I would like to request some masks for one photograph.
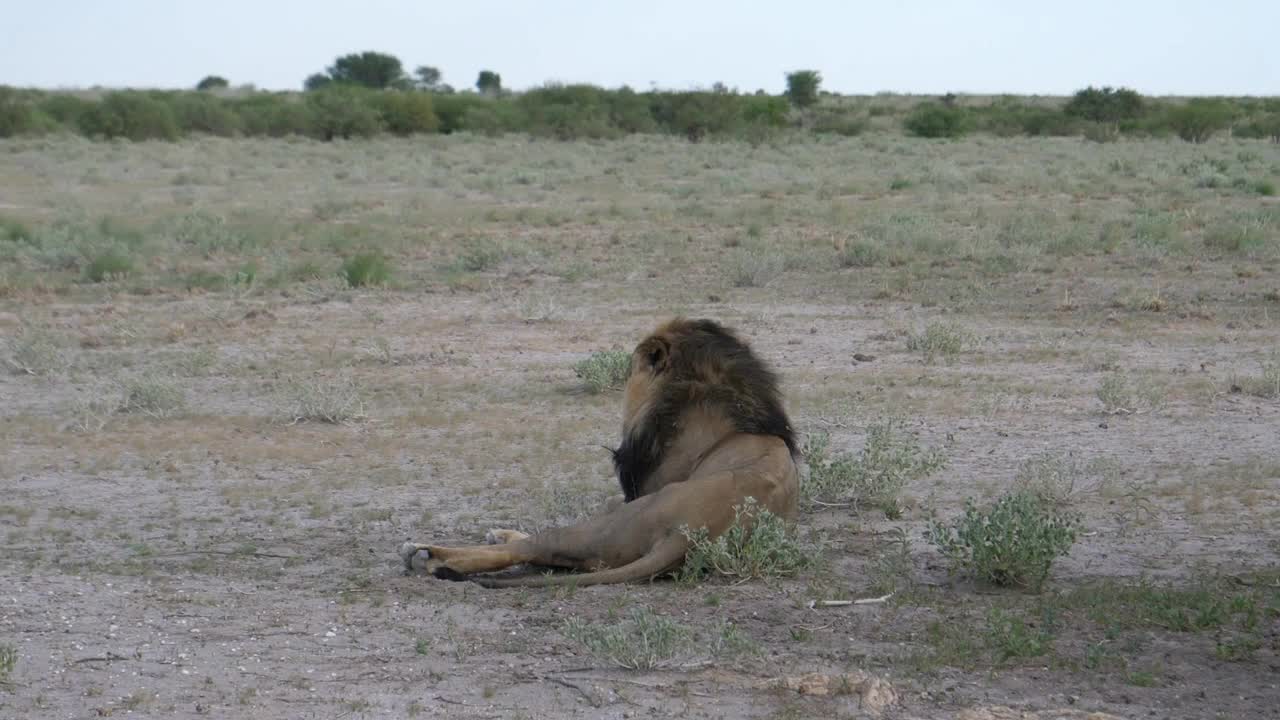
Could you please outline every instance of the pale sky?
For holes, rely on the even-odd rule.
[[[551,81],[688,89],[721,82],[744,91],[781,92],[788,70],[813,68],[822,72],[824,89],[852,95],[877,92],[1066,94],[1090,84],[1131,87],[1145,94],[1280,94],[1280,0],[1075,0],[1047,2],[1032,0],[879,0],[875,2],[784,0],[765,2],[714,0],[448,0],[214,0],[0,0],[0,84],[43,87],[190,87],[208,73],[267,89],[298,89],[307,75],[322,70],[341,54],[373,49],[399,56],[408,71],[419,65],[435,65],[455,88],[472,87],[481,68],[499,72],[506,88],[521,89]]]

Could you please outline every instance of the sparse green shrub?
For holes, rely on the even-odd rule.
[[[1241,376],[1233,376],[1230,383],[1232,390],[1263,398],[1280,399],[1280,353],[1276,353],[1262,362],[1259,375]]]
[[[970,499],[966,500],[964,514],[949,526],[932,520],[925,535],[951,564],[953,570],[968,573],[980,580],[1003,586],[1017,586],[1039,591],[1055,559],[1068,553],[1075,541],[1080,519],[1076,513],[1046,503],[1038,494],[1024,490],[1005,494],[989,506],[980,508]]]
[[[1204,237],[1204,246],[1216,251],[1236,253],[1259,250],[1267,246],[1269,234],[1260,222],[1244,221],[1227,221],[1216,224],[1206,230]]]
[[[927,324],[922,332],[908,334],[906,346],[908,351],[921,353],[926,363],[932,363],[937,356],[950,360],[960,353],[977,345],[977,337],[972,331],[958,324],[941,321],[934,321]]]
[[[849,239],[837,253],[837,259],[840,267],[871,267],[885,263],[887,255],[884,246],[860,234]]]
[[[577,363],[573,368],[576,376],[582,380],[589,391],[594,394],[621,387],[626,381],[630,372],[631,355],[625,351],[616,350],[594,352],[587,358]]]
[[[1044,453],[1029,458],[1018,469],[1014,482],[1016,488],[1034,495],[1049,506],[1065,506],[1078,490],[1083,478],[1087,473],[1087,468],[1071,457],[1055,453]]]
[[[288,379],[281,388],[281,398],[285,407],[284,413],[290,423],[315,422],[342,424],[367,419],[365,403],[362,391],[351,377],[330,378],[318,377],[312,380]]]
[[[79,116],[80,130],[89,137],[115,138],[120,137],[135,141],[156,139],[163,140],[176,140],[181,133],[171,105],[147,93],[132,91],[110,92]]]
[[[239,252],[245,250],[251,243],[250,238],[230,225],[223,216],[203,211],[195,211],[181,216],[174,221],[168,231],[173,242],[183,246],[198,250],[207,257],[226,252]]]
[[[1250,185],[1250,189],[1255,193],[1262,196],[1274,196],[1278,193],[1276,183],[1268,179],[1254,181]]]
[[[857,455],[844,453],[830,457],[830,436],[822,432],[807,437],[803,451],[809,471],[801,483],[801,494],[806,504],[849,506],[856,510],[866,507],[876,508],[892,519],[901,515],[900,496],[908,483],[928,476],[946,465],[945,455],[937,449],[927,449],[921,446],[916,436],[903,428],[901,421],[892,418],[875,422],[867,428],[865,445]]]
[[[904,119],[903,124],[908,133],[919,137],[932,138],[958,138],[968,133],[972,125],[970,116],[964,108],[950,107],[935,103],[921,103]]]
[[[16,219],[0,215],[0,241],[5,241],[15,243],[32,243],[35,236],[31,230],[26,224]]]
[[[390,276],[390,265],[387,259],[381,252],[363,252],[348,258],[342,265],[339,272],[350,287],[366,287],[386,284]]]
[[[1053,638],[1050,622],[1031,624],[1020,618],[999,608],[991,608],[988,613],[985,643],[997,664],[1004,664],[1017,660],[1035,657],[1041,657],[1051,652],[1053,648]]]
[[[741,580],[746,579],[792,576],[813,566],[818,559],[819,549],[800,542],[782,518],[759,506],[754,497],[747,497],[742,505],[735,505],[733,524],[718,537],[711,539],[705,527],[694,530],[686,527],[681,530],[691,544],[678,577],[683,581],[693,582],[712,574]]]
[[[58,345],[48,332],[25,326],[6,342],[5,362],[13,372],[31,375],[46,375],[57,371],[64,365]]]
[[[458,262],[462,270],[470,272],[480,272],[495,268],[507,258],[508,253],[506,249],[501,243],[485,238],[481,238],[470,241],[466,244]]]
[[[186,405],[185,393],[175,384],[165,379],[152,377],[130,379],[121,385],[121,397],[117,407],[117,413],[137,413],[160,419],[171,417],[182,411]]]
[[[83,270],[83,276],[86,281],[96,283],[122,279],[130,274],[133,269],[133,258],[122,248],[113,246],[90,257]]]
[[[743,248],[736,251],[727,262],[729,278],[735,287],[765,287],[784,272],[787,258],[781,253],[762,247]]]
[[[694,633],[689,628],[668,617],[657,614],[647,608],[638,608],[630,612],[627,619],[620,622],[588,623],[576,618],[570,618],[563,627],[564,636],[583,644],[593,654],[624,669],[645,670],[659,668],[687,650]]]
[[[821,82],[821,76],[819,72],[814,70],[798,70],[786,74],[786,82],[787,88],[785,95],[792,105],[798,108],[807,108],[817,103],[819,89]]]
[[[0,681],[6,681],[16,666],[18,657],[18,652],[17,647],[9,643],[0,643]]]
[[[1103,413],[1118,415],[1140,414],[1152,411],[1163,403],[1164,393],[1161,387],[1145,378],[1137,382],[1132,381],[1122,373],[1117,372],[1106,375],[1095,394],[1103,406]]]

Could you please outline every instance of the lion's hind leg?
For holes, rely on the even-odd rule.
[[[497,545],[488,545],[449,547],[412,543],[404,543],[399,551],[407,570],[419,570],[427,572],[441,579],[460,580],[469,574],[495,571],[533,560],[535,555],[529,543],[523,540]]]
[[[486,544],[493,545],[504,544],[518,541],[528,539],[530,535],[515,530],[494,528],[487,531],[485,538]]]

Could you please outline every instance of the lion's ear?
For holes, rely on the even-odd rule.
[[[670,344],[665,340],[659,337],[655,337],[650,339],[646,345],[644,354],[650,366],[655,374],[663,372],[667,367],[670,354]]]

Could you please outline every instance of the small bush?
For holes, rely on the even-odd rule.
[[[113,247],[96,254],[89,259],[83,270],[83,276],[85,280],[95,283],[118,280],[127,276],[133,271],[133,260],[122,248]]]
[[[1264,179],[1253,182],[1250,186],[1251,190],[1255,193],[1262,196],[1275,196],[1277,193],[1277,187],[1274,181]]]
[[[998,664],[1004,664],[1016,660],[1034,657],[1041,657],[1051,652],[1053,648],[1053,638],[1050,627],[1051,623],[1039,623],[1039,627],[998,608],[993,608],[988,612],[985,645],[992,653],[994,661]]]
[[[1274,399],[1280,399],[1280,354],[1273,354],[1269,359],[1262,362],[1259,375],[1249,376],[1236,376],[1232,378],[1231,383],[1232,390],[1263,398]]]
[[[16,646],[8,643],[0,643],[0,681],[6,681],[8,677],[16,666],[18,657],[18,652]]]
[[[764,248],[750,248],[737,251],[728,262],[729,279],[735,287],[765,287],[785,271],[786,259],[784,255]]]
[[[782,519],[766,509],[759,507],[754,497],[748,497],[743,504],[734,506],[734,523],[718,537],[710,539],[706,527],[692,530],[686,527],[681,529],[691,545],[679,574],[681,581],[696,581],[712,574],[738,579],[751,579],[773,577],[789,577],[813,566],[817,558],[818,550],[800,542]]]
[[[972,125],[970,117],[965,109],[957,107],[949,107],[934,103],[921,103],[902,121],[908,133],[919,137],[932,138],[958,138],[968,133]]]
[[[1119,372],[1106,376],[1095,393],[1103,407],[1103,412],[1107,414],[1120,415],[1140,414],[1152,411],[1163,403],[1164,395],[1161,388],[1148,380],[1135,383]]]
[[[1226,222],[1214,226],[1205,231],[1204,242],[1205,246],[1216,251],[1236,253],[1258,250],[1264,248],[1268,243],[1268,232],[1257,222]]]
[[[169,381],[155,378],[140,378],[127,381],[122,385],[122,393],[116,412],[125,413],[137,413],[156,418],[167,418],[179,413],[185,408],[186,402],[185,394],[181,388]]]
[[[845,243],[837,250],[837,261],[841,267],[871,267],[885,263],[887,256],[883,245],[861,235],[856,235]]]
[[[291,424],[303,422],[316,422],[340,424],[367,419],[365,404],[362,392],[353,379],[344,377],[337,379],[318,378],[310,381],[291,379],[284,385],[282,393],[286,416]]]
[[[646,608],[632,610],[627,619],[620,622],[588,623],[572,617],[563,627],[564,636],[583,644],[593,654],[622,668],[633,670],[646,670],[659,668],[687,650],[693,635],[689,628],[667,617],[659,615]]]
[[[5,362],[14,372],[31,375],[45,375],[55,372],[64,366],[58,345],[48,333],[25,326],[21,331],[8,340]]]
[[[907,338],[907,350],[920,353],[926,363],[932,363],[938,355],[950,360],[960,353],[975,346],[978,340],[973,332],[966,328],[956,324],[939,321],[928,323],[922,332],[909,334]]]
[[[365,252],[353,256],[344,261],[339,271],[340,275],[344,278],[349,286],[355,288],[382,285],[386,283],[390,276],[390,266],[385,256],[376,252]]]
[[[494,268],[507,258],[507,250],[500,243],[486,239],[478,239],[468,243],[459,258],[459,264],[463,270],[471,272],[480,272]]]
[[[594,395],[609,389],[620,388],[626,381],[630,372],[631,354],[624,351],[612,350],[594,352],[587,358],[577,363],[573,368],[576,376],[584,381],[586,388]]]
[[[1033,492],[1018,491],[1003,495],[991,506],[978,508],[971,499],[966,500],[964,515],[948,527],[935,520],[930,523],[925,537],[950,561],[953,571],[965,571],[980,580],[1002,586],[1018,586],[1037,591],[1041,588],[1055,559],[1068,553],[1075,541],[1079,522],[1078,514],[1053,507]]]
[[[890,419],[875,422],[867,428],[865,446],[858,455],[842,454],[829,458],[830,437],[824,433],[807,437],[803,452],[809,471],[801,486],[802,497],[810,504],[851,506],[856,510],[863,507],[875,507],[892,519],[901,515],[899,496],[909,482],[926,477],[946,465],[946,457],[940,450],[922,448],[915,435],[905,431],[898,420]]]

